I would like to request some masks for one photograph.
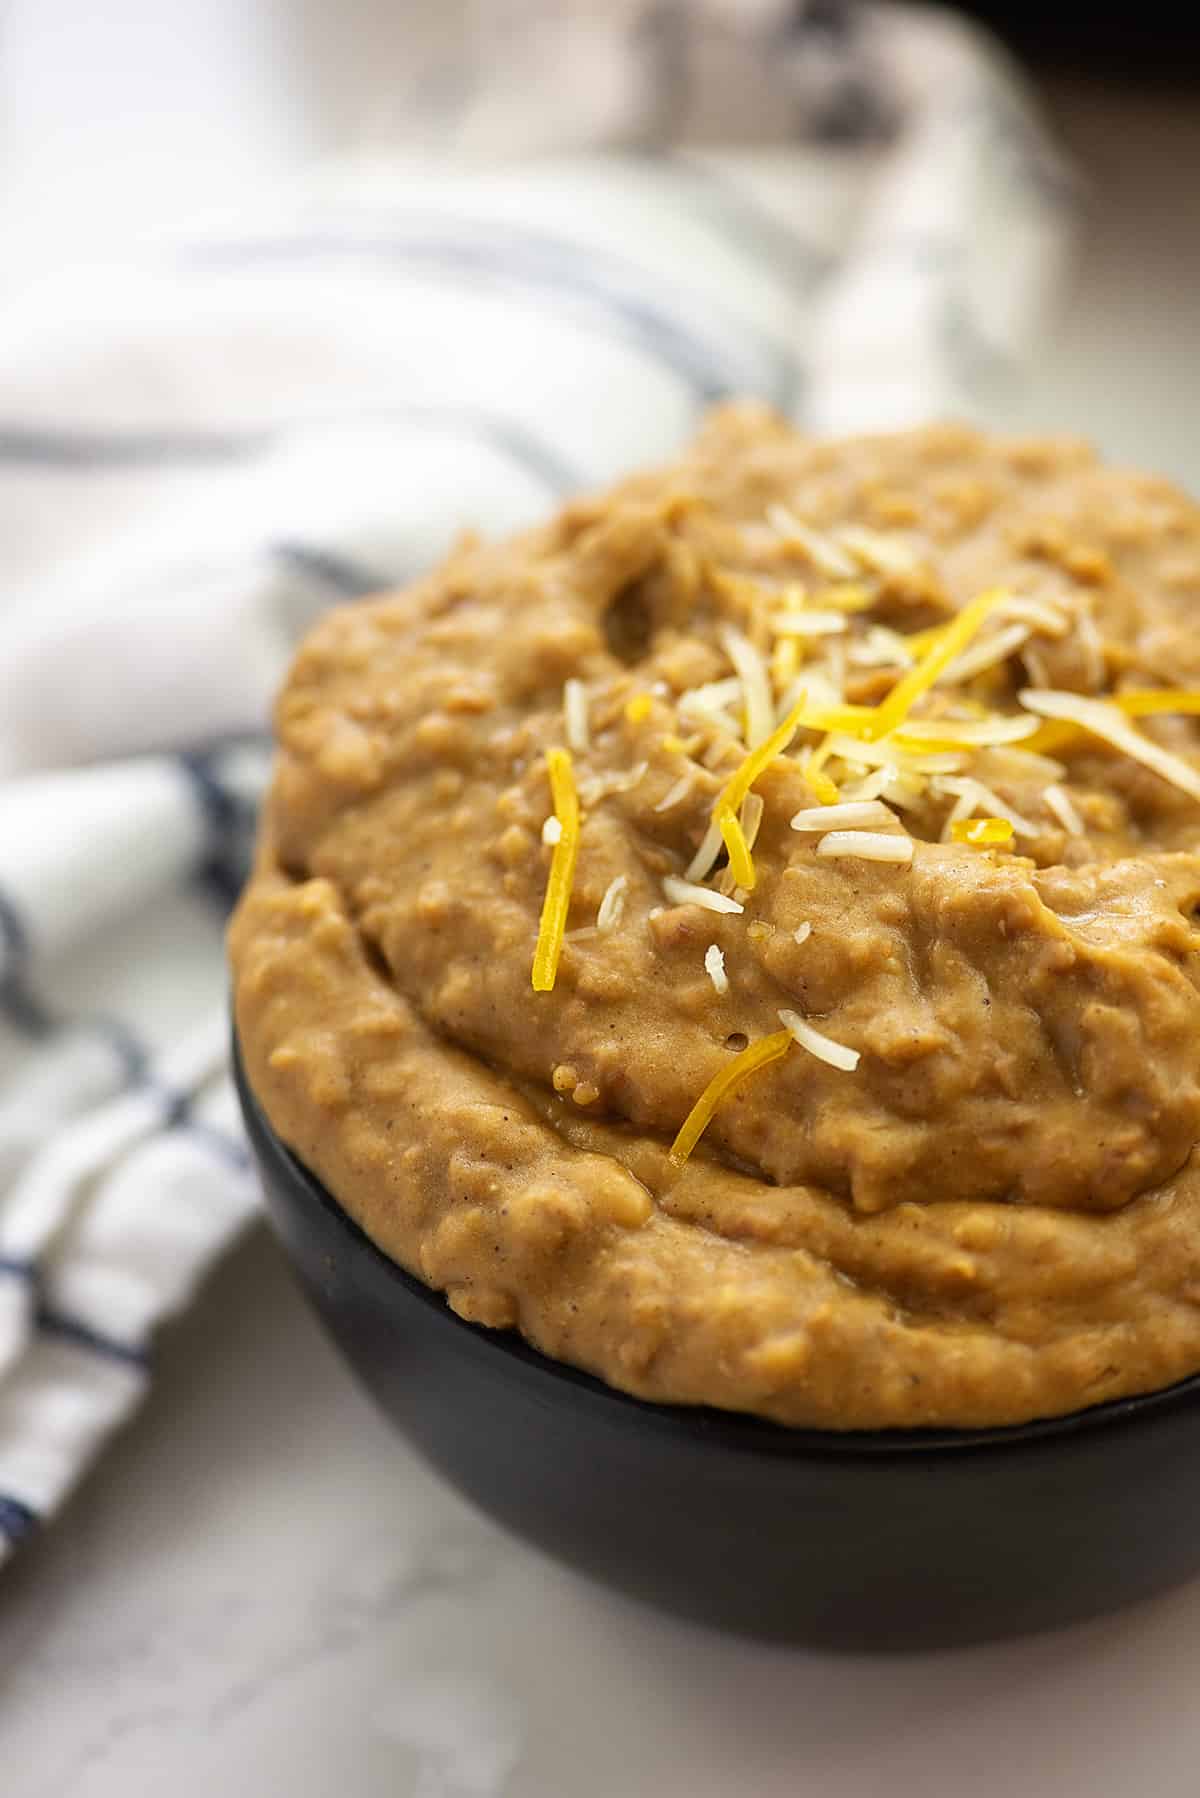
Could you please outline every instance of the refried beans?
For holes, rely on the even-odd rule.
[[[1200,1368],[1200,509],[1160,479],[1106,468],[1076,441],[995,438],[953,426],[839,442],[810,442],[756,407],[718,412],[677,464],[571,504],[546,526],[495,546],[467,540],[423,582],[328,614],[300,649],[277,707],[278,761],[256,865],[231,930],[238,1034],[251,1083],[276,1130],[382,1249],[475,1323],[518,1330],[539,1349],[645,1398],[714,1405],[821,1429],[1009,1424],[1163,1386]]]

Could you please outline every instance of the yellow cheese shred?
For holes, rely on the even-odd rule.
[[[1159,689],[1131,689],[1102,697],[1129,718],[1173,713],[1179,715],[1200,715],[1200,689],[1163,688]],[[1058,749],[1081,738],[1086,734],[1081,726],[1071,722],[1056,720],[1046,723],[1021,746],[1037,754],[1052,754]]]
[[[730,868],[737,886],[744,888],[747,892],[753,891],[756,883],[756,873],[750,848],[737,814],[726,806],[721,806],[716,814],[716,821],[728,854]]]
[[[730,865],[738,885],[753,891],[756,878],[752,857],[736,814],[755,782],[765,770],[787,747],[803,719],[806,698],[802,694],[795,705],[776,729],[750,752],[723,788],[714,805],[711,816],[720,833],[730,857]]]
[[[756,1070],[786,1055],[794,1039],[790,1031],[783,1030],[761,1038],[736,1055],[708,1084],[683,1123],[669,1151],[671,1161],[679,1167],[686,1162],[722,1100]]]
[[[824,769],[823,764],[831,752],[833,739],[827,735],[822,743],[813,751],[808,752],[802,759],[802,771],[804,778],[821,805],[831,805],[839,802],[841,795],[835,782]]]
[[[532,987],[539,992],[552,990],[555,984],[571,896],[580,835],[580,815],[571,756],[565,749],[554,748],[547,751],[546,759],[555,815],[562,831],[553,851],[532,967]]]
[[[624,709],[626,719],[632,724],[637,724],[646,720],[652,711],[653,703],[651,695],[644,693],[634,695],[628,700]]]
[[[1200,689],[1163,688],[1159,689],[1130,689],[1112,696],[1112,703],[1128,717],[1138,717],[1166,713],[1200,715]]]
[[[951,827],[952,841],[976,847],[987,847],[1009,843],[1014,838],[1014,827],[1009,819],[989,817],[974,819],[961,819],[954,822]]]
[[[902,724],[918,700],[932,688],[942,673],[964,650],[992,613],[1010,597],[1006,590],[994,589],[980,595],[965,606],[948,625],[943,626],[917,662],[899,681],[888,696],[853,733],[875,742]]]

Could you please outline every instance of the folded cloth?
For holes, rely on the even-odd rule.
[[[257,1193],[229,1091],[221,933],[242,874],[266,772],[268,700],[300,632],[324,605],[411,577],[467,526],[495,533],[532,520],[566,494],[673,451],[712,402],[748,393],[819,429],[899,425],[934,412],[980,410],[1029,340],[1069,235],[1070,189],[1006,63],[950,14],[842,4],[685,8],[624,1],[609,53],[573,63],[573,118],[591,120],[569,155],[359,169],[201,241],[163,243],[133,265],[61,277],[19,301],[0,329],[0,528],[10,601],[0,620],[0,1481],[0,1536],[11,1548],[54,1509],[147,1385],[152,1335],[255,1210]],[[732,139],[745,115],[785,120],[787,141],[716,152],[673,136],[713,103],[713,43],[740,72],[721,125]],[[485,121],[538,117],[528,83],[516,109],[501,90],[476,102],[451,147],[477,147]],[[612,95],[637,95],[638,107],[612,116]]]

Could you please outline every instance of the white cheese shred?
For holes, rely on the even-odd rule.
[[[596,919],[596,927],[602,932],[608,932],[617,928],[621,921],[628,884],[628,876],[619,873],[609,884],[601,900]]]
[[[864,568],[874,573],[900,575],[911,574],[918,566],[918,558],[906,543],[878,532],[857,526],[843,526],[837,533],[838,542],[854,556]]]
[[[817,854],[829,857],[854,857],[865,860],[902,865],[911,863],[913,855],[913,839],[906,834],[896,833],[876,833],[864,830],[844,830],[830,832],[817,843]]]
[[[1148,767],[1192,798],[1200,800],[1200,770],[1142,734],[1112,705],[1066,691],[1025,689],[1018,696],[1023,705],[1042,716],[1073,723]]]
[[[805,807],[791,817],[791,828],[799,832],[825,833],[833,829],[869,829],[873,827],[885,827],[896,821],[887,806],[877,799]]]
[[[852,580],[859,574],[859,566],[851,556],[829,537],[823,536],[801,521],[785,505],[775,504],[766,511],[767,523],[776,534],[787,542],[797,544],[816,568],[823,574],[834,580]]]
[[[1041,834],[1041,826],[1026,817],[1009,804],[992,788],[972,777],[949,777],[941,777],[937,784],[940,791],[960,796],[960,806],[956,806],[947,822],[947,828],[976,811],[1003,819],[1011,824],[1016,834],[1031,837]]]
[[[544,822],[541,834],[541,839],[544,845],[553,847],[561,841],[563,832],[561,820],[552,813]]]
[[[670,810],[688,794],[694,782],[695,775],[693,769],[689,769],[678,779],[653,808],[656,813],[663,813]]]
[[[675,905],[691,904],[717,913],[740,914],[744,909],[743,904],[732,898],[708,888],[674,876],[665,876],[662,883],[664,894]]]
[[[754,848],[765,811],[765,803],[760,794],[751,790],[745,797],[739,814],[741,826],[748,851]]]
[[[725,955],[718,945],[710,944],[705,953],[704,962],[706,971],[718,995],[723,995],[728,991],[729,983],[725,968]]]
[[[719,823],[714,819],[710,823],[703,839],[686,871],[686,878],[689,882],[702,880],[709,875],[719,856],[723,847],[723,839]]]
[[[780,1021],[798,1044],[824,1063],[840,1070],[850,1072],[856,1069],[861,1058],[859,1052],[832,1040],[817,1030],[796,1012],[788,1009],[779,1009],[778,1014]]]
[[[847,628],[847,620],[845,614],[834,611],[813,609],[806,611],[792,611],[777,613],[770,618],[769,625],[774,634],[786,637],[818,637],[843,634]]]
[[[774,701],[767,663],[761,653],[742,632],[727,624],[721,631],[721,643],[741,680],[746,714],[746,740],[748,747],[753,748],[770,735],[775,725]]]
[[[584,754],[590,749],[590,732],[586,691],[582,682],[576,678],[569,678],[564,682],[563,703],[565,733],[568,747],[576,754]]]
[[[1051,784],[1044,789],[1042,796],[1049,810],[1062,825],[1069,835],[1082,837],[1085,833],[1085,827],[1076,806],[1066,791],[1059,784]]]
[[[973,645],[950,663],[942,673],[937,684],[945,686],[962,683],[989,668],[1005,661],[1025,644],[1031,634],[1030,626],[1018,622],[1007,626],[989,637]]]

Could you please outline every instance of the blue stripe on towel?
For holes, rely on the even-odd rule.
[[[39,1331],[92,1353],[101,1358],[145,1371],[149,1368],[149,1356],[143,1348],[126,1344],[108,1336],[80,1320],[44,1307],[39,1307],[36,1314],[36,1324]]]
[[[141,1083],[145,1089],[153,1094],[162,1108],[162,1127],[167,1130],[183,1131],[206,1145],[230,1166],[242,1171],[250,1166],[250,1157],[243,1144],[217,1127],[193,1115],[194,1095],[150,1077]]]
[[[586,483],[586,473],[571,466],[558,448],[517,420],[486,410],[456,406],[389,404],[378,409],[291,420],[269,427],[237,431],[172,429],[168,431],[104,429],[68,426],[51,428],[0,419],[0,463],[53,471],[135,470],[163,465],[237,461],[263,454],[277,442],[329,429],[394,423],[402,429],[416,426],[470,437],[506,457],[554,493],[568,492]]]
[[[29,952],[29,937],[20,909],[10,897],[0,889],[0,1013],[0,1018],[21,1036],[34,1040],[42,1039],[53,1032],[54,1016],[28,985],[26,969]]]
[[[83,428],[46,428],[14,422],[0,422],[0,462],[66,470],[154,467],[167,462],[221,462],[240,457],[255,446],[247,436],[216,432],[176,430],[94,431]]]
[[[36,1512],[21,1500],[10,1494],[0,1492],[0,1531],[7,1539],[11,1545],[15,1546],[25,1540],[39,1524],[40,1520]]]
[[[28,934],[19,907],[11,898],[0,889],[0,947],[3,951],[3,966],[6,971],[23,968],[28,956]]]
[[[712,404],[741,392],[753,392],[780,405],[793,384],[791,349],[765,338],[742,320],[724,322],[731,340],[747,344],[762,366],[757,378],[641,292],[647,274],[583,246],[509,228],[500,233],[492,222],[453,220],[454,236],[430,234],[429,220],[418,220],[413,235],[376,238],[321,233],[206,247],[184,256],[186,266],[218,269],[364,258],[427,267],[477,285],[516,287],[547,303],[581,303],[603,319],[610,336],[632,345],[683,380],[701,403]]]
[[[283,566],[316,580],[340,597],[351,599],[385,591],[402,584],[397,577],[383,574],[361,564],[341,552],[290,539],[273,543],[271,553]]]
[[[838,267],[839,255],[805,239],[738,183],[736,174],[684,149],[665,152],[669,167],[687,176],[693,202],[693,215],[709,229],[714,229],[732,243],[770,265],[772,272],[803,296],[808,297]]]

